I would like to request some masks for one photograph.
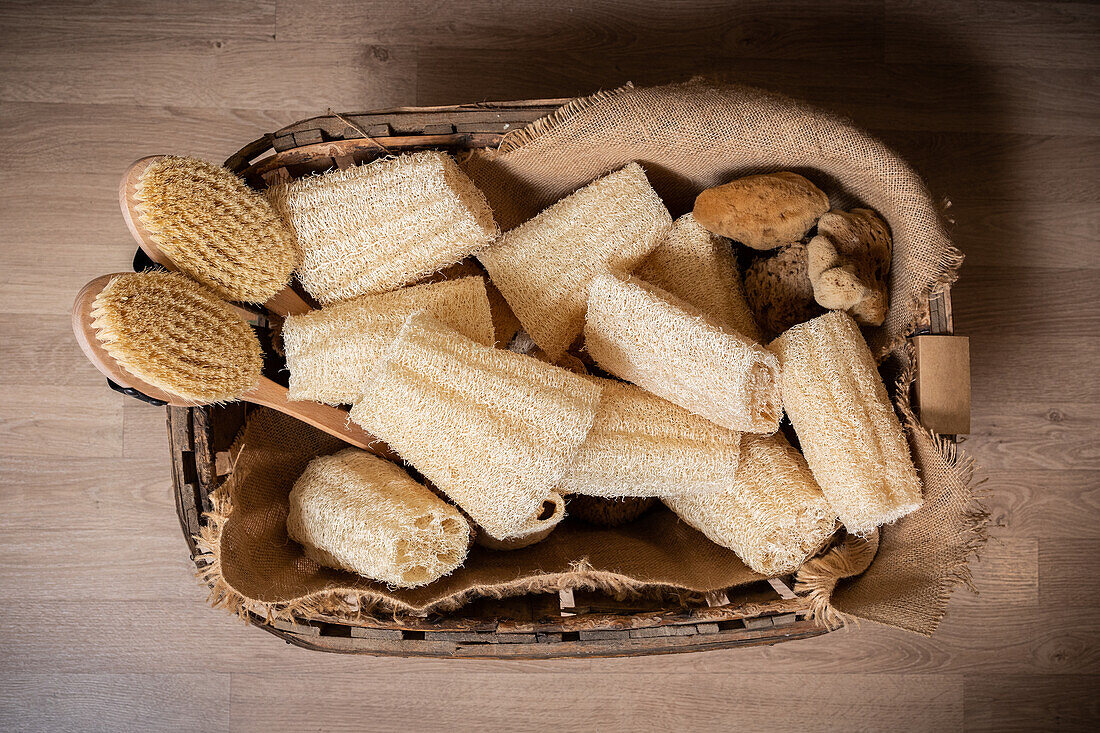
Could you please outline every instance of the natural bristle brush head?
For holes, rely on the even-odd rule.
[[[237,399],[260,381],[263,363],[261,346],[250,326],[209,288],[194,282],[181,274],[161,271],[119,274],[112,278],[94,299],[90,315],[96,339],[119,365],[139,379],[179,398],[197,403],[212,403]]]
[[[226,300],[263,304],[286,286],[300,259],[294,232],[262,195],[251,189],[228,169],[194,158],[174,156],[157,156],[137,161],[123,179],[121,194],[123,211],[135,236],[147,252],[153,244],[159,253],[149,251],[151,258],[180,271],[208,286]]]

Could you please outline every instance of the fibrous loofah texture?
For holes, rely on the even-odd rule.
[[[681,299],[634,278],[627,280],[611,275],[601,275],[590,286],[584,348],[604,369],[723,427],[739,431],[770,433],[777,431],[781,412],[777,362],[773,354],[744,336],[724,329]]]
[[[660,288],[689,303],[717,322],[757,342],[763,339],[746,299],[741,277],[737,267],[729,241],[711,233],[697,223],[689,212],[675,221],[665,239],[643,262],[635,272],[635,276]]]
[[[836,516],[810,471],[804,458],[778,433],[772,436],[745,435],[742,441],[740,461],[737,477],[723,491],[663,498],[664,502],[689,525],[702,532],[713,542],[731,549],[756,572],[770,576],[782,575],[792,572],[824,545],[835,529]]]
[[[861,535],[912,512],[921,505],[921,487],[900,422],[893,409],[871,353],[856,323],[845,312],[833,311],[789,330],[769,346],[782,365],[781,384],[784,406],[796,430],[807,461],[819,485],[849,531]]]
[[[297,275],[304,288],[322,304],[336,303],[366,294],[376,294],[404,286],[455,263],[491,243],[500,233],[485,198],[447,153],[425,150],[276,185],[267,190],[270,200],[294,226],[304,259]]]
[[[305,315],[288,317],[282,329],[289,377],[289,397],[293,400],[311,400],[336,405],[361,401],[366,383],[380,359],[397,336],[406,318],[415,311],[424,310],[465,336],[487,346],[494,345],[494,331],[484,279],[478,276],[411,287],[379,295],[361,297],[348,302],[331,305]]]
[[[710,492],[724,488],[732,482],[737,471],[740,434],[724,428],[631,384],[594,377],[587,378],[602,386],[601,398],[592,427],[580,451],[561,479],[559,486],[567,492],[606,497],[648,497]]]
[[[578,519],[586,523],[601,526],[615,527],[635,520],[651,508],[658,500],[653,497],[644,498],[628,497],[611,499],[577,494],[570,497],[568,503],[568,511],[571,518]]]
[[[593,422],[601,387],[580,376],[520,354],[483,346],[462,336],[425,313],[411,315],[368,386],[367,398],[353,407],[350,417],[389,445],[462,508],[491,536],[500,540],[544,530],[548,520],[539,520],[544,504],[582,444]]]
[[[97,338],[111,357],[139,379],[183,399],[202,404],[236,399],[256,385],[261,376],[263,361],[262,350],[256,335],[234,310],[211,290],[181,274],[161,271],[148,271],[115,276],[96,298],[91,314]]]
[[[251,189],[229,170],[195,158],[164,156],[154,160],[141,176],[136,189],[140,222],[151,233],[158,247],[179,270],[213,289],[219,296],[232,301],[263,303],[285,287],[301,258],[293,232],[262,195]]]
[[[320,564],[349,571],[399,587],[414,587],[428,583],[450,573],[464,562],[471,540],[471,527],[463,515],[412,478],[401,467],[356,448],[348,448],[336,454],[314,458],[290,491],[287,531],[291,538],[303,545],[306,555]]]
[[[593,277],[602,272],[629,273],[656,247],[671,225],[671,217],[638,164],[633,163],[586,186],[542,211],[535,217],[504,234],[499,242],[477,255],[527,331],[552,360],[556,361],[583,329],[587,289]]]

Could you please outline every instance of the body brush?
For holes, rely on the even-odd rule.
[[[390,456],[384,444],[348,421],[348,412],[331,406],[288,401],[287,389],[262,375],[263,355],[258,338],[232,307],[207,288],[178,273],[151,271],[101,276],[86,285],[78,295],[73,308],[73,330],[85,355],[110,380],[177,407],[242,400],[283,412],[355,446],[383,456]]]

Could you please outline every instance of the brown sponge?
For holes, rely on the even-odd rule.
[[[756,259],[748,267],[745,274],[745,286],[748,300],[762,331],[765,340],[771,340],[792,326],[810,320],[826,311],[815,301],[813,287],[808,275],[807,248],[805,244],[797,243],[778,249],[773,255]]]
[[[822,214],[829,210],[828,196],[805,178],[791,171],[745,177],[704,191],[697,197],[693,212],[697,222],[713,233],[736,240],[753,249],[766,250],[795,243],[801,240]]]
[[[817,303],[826,308],[847,311],[860,324],[878,326],[883,323],[888,307],[887,276],[891,266],[892,244],[887,224],[874,212],[868,209],[855,209],[850,212],[831,211],[822,216],[818,223],[818,233],[807,245],[808,273]]]

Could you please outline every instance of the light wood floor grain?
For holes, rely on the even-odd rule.
[[[642,2],[638,0],[411,1],[303,0],[161,2],[0,2],[0,728],[7,730],[503,729],[594,730],[966,730],[1085,729],[1097,724],[1100,624],[1096,592],[1100,562],[1100,174],[1100,5],[1086,2],[836,0],[822,4],[779,0]],[[336,657],[297,650],[204,605],[171,505],[163,413],[108,391],[70,339],[67,310],[78,287],[94,275],[127,269],[134,248],[116,208],[116,182],[127,163],[143,154],[173,152],[219,160],[264,132],[330,108],[352,111],[392,105],[574,95],[632,80],[641,84],[682,79],[701,72],[797,95],[849,116],[904,153],[951,204],[957,241],[969,258],[954,296],[957,331],[972,337],[975,430],[967,444],[987,476],[988,503],[1000,528],[974,572],[980,595],[957,593],[939,635],[926,639],[867,623],[859,630],[763,649],[609,661],[457,662]]]

